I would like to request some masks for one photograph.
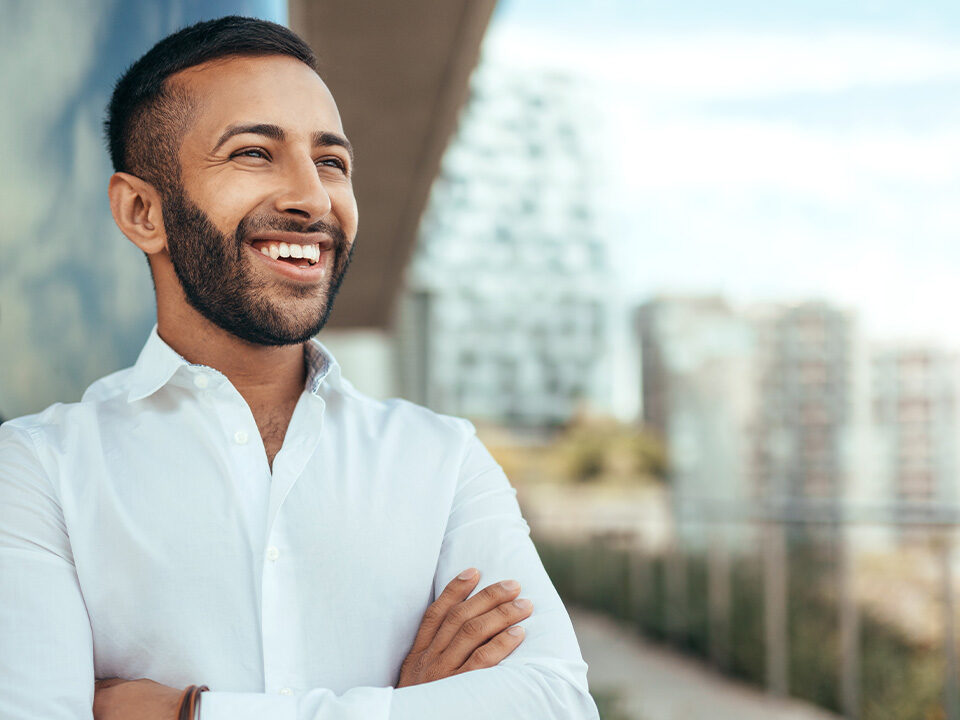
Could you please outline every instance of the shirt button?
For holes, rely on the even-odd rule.
[[[287,696],[289,696],[293,694],[293,690],[292,689],[288,687],[284,687],[279,690],[279,694]]]
[[[194,383],[197,388],[204,389],[208,387],[209,381],[207,375],[199,374],[194,377]]]
[[[248,436],[247,432],[240,430],[235,433],[234,437],[235,443],[242,445],[248,443]]]
[[[271,546],[267,549],[266,554],[267,558],[271,561],[275,561],[279,558],[280,554],[279,549],[274,546]]]

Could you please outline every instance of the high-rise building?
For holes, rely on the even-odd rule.
[[[957,503],[960,463],[960,419],[957,408],[960,397],[960,363],[954,353],[927,347],[879,347],[872,355],[872,388],[874,436],[881,459],[879,483],[886,489],[888,496],[897,502],[901,512],[915,516],[932,515]]]
[[[683,498],[730,502],[828,500],[852,497],[861,492],[867,467],[863,460],[869,418],[863,356],[852,314],[817,301],[795,305],[757,305],[744,309],[733,309],[721,298],[674,297],[654,299],[639,308],[638,327],[642,358],[642,400],[644,421],[664,434],[670,454],[674,490]]]
[[[778,308],[768,308],[754,321],[758,331],[758,410],[753,484],[758,496],[780,499],[833,500],[847,498],[858,491],[861,482],[863,441],[869,428],[866,368],[855,320],[851,313],[824,302],[809,302]]]
[[[749,493],[747,485],[753,449],[751,441],[756,414],[756,330],[747,319],[718,297],[674,297],[658,297],[642,305],[637,312],[637,330],[641,344],[642,402],[644,423],[661,434],[669,449],[672,489],[677,502],[733,502]]]
[[[857,519],[856,543],[874,549],[882,544],[910,541],[917,523],[951,522],[960,496],[960,358],[953,352],[924,346],[892,345],[870,350],[861,337],[854,314],[823,301],[786,305],[766,304],[734,309],[717,297],[661,297],[641,305],[636,316],[642,357],[643,420],[664,435],[671,461],[671,482],[677,509],[694,517],[705,512],[750,511],[765,507],[798,519],[823,519],[835,510]],[[689,529],[682,533],[688,542],[705,536]]]
[[[470,98],[430,195],[396,327],[402,394],[437,411],[523,426],[541,426],[565,422],[580,405],[607,407],[611,391],[609,349],[612,275],[591,192],[598,169],[589,162],[591,139],[586,136],[584,88],[571,78],[554,72],[521,72],[484,61],[473,77]]]

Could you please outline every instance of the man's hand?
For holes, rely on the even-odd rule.
[[[451,581],[434,603],[428,607],[411,650],[402,664],[398,688],[433,681],[472,670],[494,667],[523,641],[523,628],[511,626],[532,614],[532,602],[517,598],[521,587],[514,580],[490,585],[471,598],[466,599],[479,581],[480,573],[472,568]]]
[[[95,720],[176,720],[182,690],[160,684],[148,679],[126,681],[119,678],[110,678],[96,681],[93,711]]]

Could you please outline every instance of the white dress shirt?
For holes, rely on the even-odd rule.
[[[154,328],[135,366],[96,381],[77,404],[60,404],[0,426],[0,719],[91,719],[95,677],[148,678],[176,688],[205,683],[201,720],[533,720],[597,718],[597,710],[587,691],[586,671],[569,618],[541,563],[515,499],[516,492],[465,420],[442,416],[402,400],[375,401],[354,390],[320,342],[307,343],[308,379],[271,472],[251,409],[224,375],[206,366],[189,364],[164,342]],[[535,605],[521,645],[497,666],[407,688],[393,688],[426,608],[453,577],[470,566],[482,571],[478,590],[495,581],[515,578]]]

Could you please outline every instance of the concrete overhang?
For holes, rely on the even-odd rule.
[[[468,80],[479,56],[480,45],[497,0],[404,0],[400,2],[364,0],[289,0],[290,27],[310,43],[319,57],[321,74],[336,99],[345,130],[355,148],[357,158],[354,187],[361,214],[354,260],[338,297],[328,328],[390,328],[395,302],[402,287],[404,271],[412,253],[421,216],[445,148],[456,125],[458,114],[469,93]]]

